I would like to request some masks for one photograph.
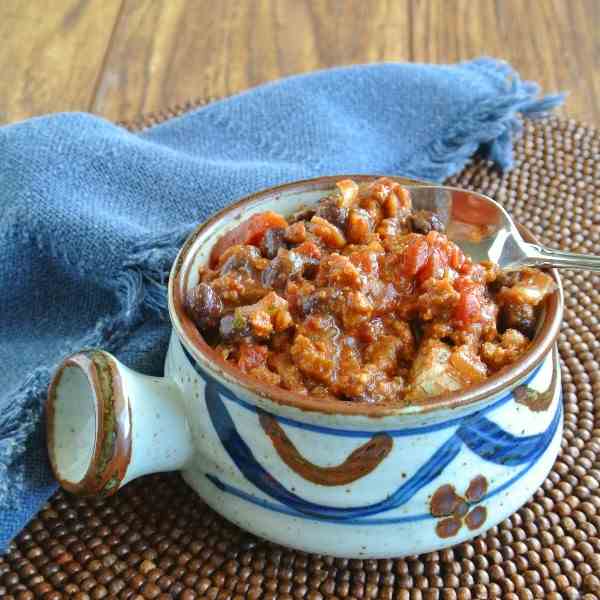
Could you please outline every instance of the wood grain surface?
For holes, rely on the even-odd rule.
[[[103,73],[103,64],[118,15],[121,0],[105,0],[89,3],[72,0],[0,0],[0,122],[6,123],[49,112],[68,110],[88,110],[93,103],[97,83]]]
[[[53,111],[88,110],[114,120],[123,120],[192,100],[211,100],[279,77],[338,65],[383,61],[453,62],[483,55],[501,57],[512,63],[525,78],[538,80],[545,91],[570,90],[564,113],[591,124],[600,125],[600,0],[137,0],[3,0],[0,4],[0,34],[3,41],[0,56],[0,123],[6,123]]]

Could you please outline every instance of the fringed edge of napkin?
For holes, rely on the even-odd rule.
[[[111,352],[118,352],[134,331],[151,315],[166,320],[168,313],[166,289],[171,266],[179,249],[195,225],[187,225],[136,243],[132,246],[131,251],[115,284],[115,292],[119,308],[114,315],[103,317],[89,334],[75,343],[63,348],[57,354],[62,357],[84,348],[99,347]],[[25,381],[13,395],[10,402],[0,417],[0,506],[6,508],[17,506],[19,489],[24,485],[24,472],[15,468],[11,473],[11,465],[26,451],[28,443],[39,424],[42,406],[51,376],[57,365],[38,367]]]
[[[480,102],[470,114],[446,131],[439,141],[435,142],[429,150],[429,164],[419,166],[419,173],[406,173],[435,181],[441,181],[461,171],[469,160],[478,152],[486,159],[490,160],[501,170],[508,170],[514,166],[513,144],[522,132],[522,118],[537,119],[547,117],[552,110],[563,104],[567,94],[563,93],[551,94],[540,97],[541,87],[536,82],[522,80],[517,72],[505,61],[485,57],[464,63],[466,67],[482,72],[487,72],[496,77],[500,76],[505,86],[505,90]]]

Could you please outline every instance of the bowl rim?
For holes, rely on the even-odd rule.
[[[283,389],[274,385],[260,382],[246,375],[228,363],[207,344],[185,310],[185,292],[191,264],[202,243],[202,235],[226,218],[235,222],[244,217],[244,208],[257,205],[278,195],[291,192],[326,191],[333,188],[339,179],[349,178],[359,182],[371,181],[380,177],[388,177],[404,185],[433,185],[429,182],[392,175],[341,174],[295,181],[267,188],[243,197],[211,216],[192,231],[180,249],[170,273],[168,288],[168,305],[171,322],[178,337],[193,358],[215,378],[246,389],[250,393],[280,406],[309,412],[331,415],[368,417],[376,418],[406,415],[430,414],[479,404],[492,399],[512,388],[534,370],[550,352],[560,331],[563,309],[563,294],[561,282],[556,269],[548,270],[557,285],[556,291],[546,299],[546,309],[543,323],[532,345],[518,361],[494,374],[483,382],[466,389],[425,399],[408,405],[394,404],[372,404],[339,400],[324,400]],[[526,241],[537,242],[536,238],[523,226],[518,226]]]

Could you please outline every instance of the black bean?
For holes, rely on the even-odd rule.
[[[519,271],[502,271],[501,269],[498,273],[495,280],[489,283],[489,288],[492,293],[497,293],[504,287],[512,287],[519,282],[520,275]]]
[[[306,257],[297,253],[285,250],[281,250],[276,257],[272,260],[267,268],[262,272],[262,284],[267,287],[277,290],[283,290],[286,286],[289,279],[296,277],[302,273]]]
[[[293,214],[287,221],[291,224],[295,223],[299,221],[309,221],[316,213],[316,209],[312,207],[310,208],[305,208]]]
[[[413,213],[408,217],[408,223],[412,232],[417,233],[426,234],[432,231],[444,232],[445,227],[438,215],[430,211],[421,210]]]
[[[502,308],[500,325],[502,330],[513,329],[517,330],[530,339],[532,339],[535,333],[536,323],[536,319],[535,310],[533,306],[526,304],[507,304]]]
[[[187,296],[187,306],[188,314],[199,328],[203,330],[215,328],[218,324],[223,310],[223,304],[221,299],[211,286],[205,283],[201,283],[190,290]]]
[[[317,294],[312,293],[306,296],[303,296],[298,304],[298,308],[301,315],[305,317],[309,315],[316,310],[319,306],[320,302],[319,298]]]
[[[501,287],[512,287],[519,282],[520,276],[520,272],[515,270],[513,271],[500,271],[497,276],[494,282]]]
[[[317,215],[344,231],[347,223],[349,211],[348,209],[339,207],[334,199],[326,199],[319,204],[317,210]]]
[[[319,264],[319,260],[311,257],[306,257],[303,263],[302,276],[306,279],[311,280],[315,279],[318,272]]]
[[[284,238],[285,230],[284,228],[271,228],[266,231],[260,245],[260,249],[264,257],[271,259],[275,258],[280,248],[288,248]]]
[[[254,273],[254,261],[258,258],[260,258],[260,254],[257,248],[253,246],[246,245],[240,247],[226,259],[224,263],[219,270],[221,275],[223,275],[235,270],[243,270],[252,276]]]

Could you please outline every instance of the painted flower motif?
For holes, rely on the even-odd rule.
[[[445,484],[438,488],[431,498],[430,509],[431,515],[440,519],[436,526],[436,534],[442,538],[448,538],[457,534],[464,523],[470,530],[476,530],[483,525],[487,517],[487,510],[485,506],[475,506],[486,494],[488,487],[487,479],[480,475],[472,479],[463,497],[458,494],[453,485]]]

